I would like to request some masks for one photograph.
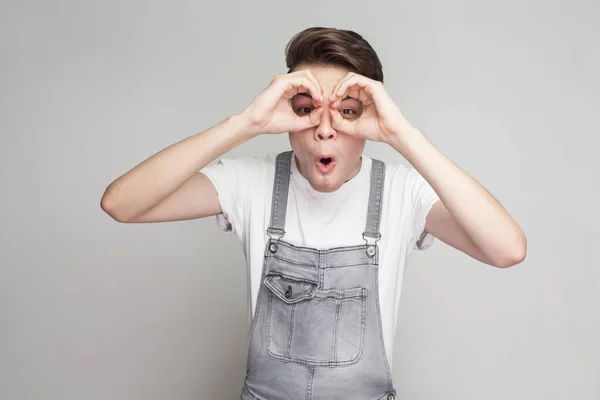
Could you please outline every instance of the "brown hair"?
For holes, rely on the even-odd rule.
[[[377,81],[383,82],[383,76],[382,65],[375,51],[367,41],[360,35],[353,31],[334,28],[310,27],[296,34],[288,43],[285,50],[287,67],[290,73],[301,64],[329,65],[343,67]]]

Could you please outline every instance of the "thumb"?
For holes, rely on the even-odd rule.
[[[319,125],[323,109],[322,107],[318,107],[313,110],[309,115],[301,116],[295,115],[294,131],[299,131],[311,128],[315,126]]]
[[[353,134],[354,130],[353,124],[349,121],[342,117],[342,116],[338,110],[329,108],[329,111],[331,119],[331,125],[336,131],[351,135]]]
[[[323,107],[322,106],[320,107],[316,107],[309,115],[310,124],[311,127],[319,125],[320,123],[323,111]]]

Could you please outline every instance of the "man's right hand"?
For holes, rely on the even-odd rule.
[[[118,222],[151,222],[185,220],[210,216],[222,213],[216,189],[209,178],[200,171],[208,164],[235,147],[255,136],[266,133],[272,134],[298,131],[318,125],[323,108],[322,89],[314,76],[307,70],[275,77],[269,86],[241,113],[231,117],[206,130],[165,148],[125,173],[108,186],[101,200],[101,208]]]
[[[265,90],[258,95],[253,101],[240,115],[246,120],[252,135],[267,134],[274,134],[299,131],[318,125],[321,117],[323,100],[322,89],[314,75],[307,70],[302,70],[295,72],[276,76]],[[293,102],[293,97],[303,92],[306,96],[310,95],[312,99],[302,98],[302,101]]]

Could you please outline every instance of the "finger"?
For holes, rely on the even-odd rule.
[[[363,88],[358,85],[353,85],[348,87],[347,91],[333,103],[332,108],[339,109],[342,101],[347,97],[353,98],[354,99],[358,99],[364,105],[370,104],[370,97]]]
[[[354,130],[354,124],[350,121],[344,118],[339,111],[330,108],[329,110],[331,121],[331,125],[336,131],[348,134],[353,136]]]
[[[339,86],[329,99],[334,102],[332,103],[339,105],[339,102],[345,98],[347,94],[349,88],[355,86],[359,89],[361,89],[364,91],[367,98],[371,96],[374,88],[375,81],[358,74],[354,74],[341,82]]]
[[[354,75],[354,73],[352,72],[348,72],[345,77],[340,80],[334,87],[329,97],[329,101],[332,102],[335,100],[335,94],[341,85],[343,83],[348,79]]]
[[[320,124],[322,115],[324,108],[322,107],[317,107],[308,116],[312,127]]]
[[[371,101],[370,97],[364,89],[357,85],[353,85],[348,87],[346,91],[332,103],[331,103],[330,107],[336,109],[336,110],[340,108],[342,103],[345,99],[349,97],[354,99],[358,99],[364,105],[368,105]]]
[[[311,113],[305,116],[296,116],[294,127],[290,132],[300,131],[317,126],[320,122],[323,110],[322,106],[314,109]]]
[[[356,98],[363,103],[363,106],[369,106],[373,104],[381,103],[383,99],[378,88],[378,83],[374,81],[375,82],[358,82],[354,84],[351,82],[347,83],[350,85],[346,90],[346,94],[342,93],[342,95],[334,101],[332,107],[339,108],[342,101],[348,96]]]
[[[305,75],[300,76],[289,76],[281,79],[281,83],[283,90],[283,96],[288,99],[290,99],[299,93],[303,93],[308,92],[314,100],[316,98],[321,98],[319,91],[312,81]]]
[[[290,74],[288,76],[300,77],[304,77],[308,79],[312,83],[314,88],[315,88],[316,94],[306,88],[309,93],[310,93],[313,100],[314,105],[317,106],[321,105],[323,101],[323,91],[321,86],[315,76],[311,72],[310,70],[300,70],[302,71],[297,71]],[[302,89],[300,89],[298,93],[303,93]]]
[[[314,104],[319,106],[323,104],[324,99],[323,98],[323,90],[319,82],[314,75],[310,70],[305,70],[306,74],[308,77],[314,84],[318,91],[318,98],[313,98],[313,100],[316,100],[317,104]]]
[[[353,74],[339,83],[339,85],[336,89],[332,94],[329,100],[335,103],[339,100],[343,99],[348,93],[349,88],[353,87],[362,88],[366,86],[367,82],[364,81],[360,75]]]

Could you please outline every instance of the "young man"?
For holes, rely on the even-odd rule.
[[[286,47],[288,73],[277,77],[246,109],[211,128],[160,151],[110,184],[102,199],[102,208],[119,222],[158,222],[217,216],[222,230],[235,232],[242,243],[249,274],[249,314],[253,317],[246,380],[241,399],[395,399],[390,369],[393,340],[404,264],[413,249],[426,249],[434,236],[484,263],[501,268],[521,263],[526,253],[526,236],[504,208],[477,182],[446,157],[406,119],[384,88],[381,64],[373,48],[359,35],[347,30],[311,28],[297,34]],[[260,134],[279,134],[288,132],[292,150],[269,156],[221,159],[219,163],[208,165],[231,149]],[[362,155],[366,140],[388,143],[414,167],[385,164]]]

